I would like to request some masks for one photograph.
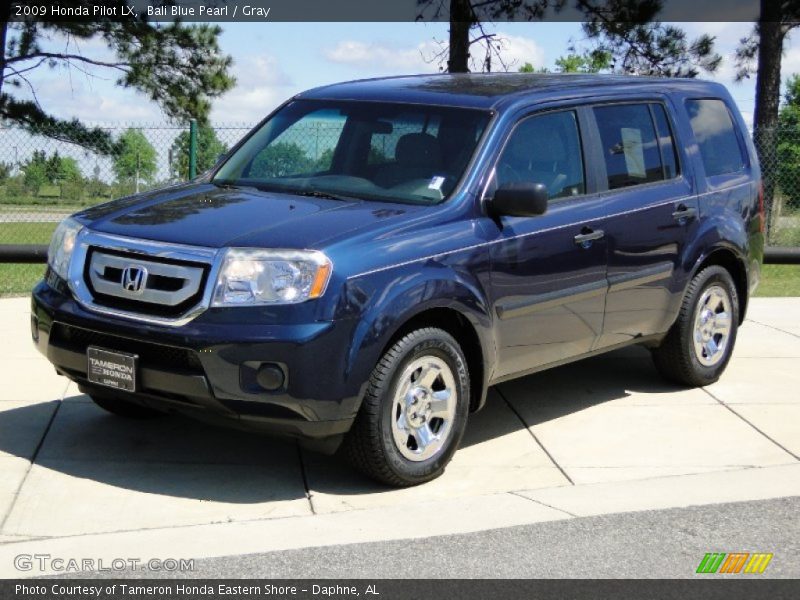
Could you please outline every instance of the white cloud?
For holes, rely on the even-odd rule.
[[[130,89],[122,89],[115,85],[116,74],[96,69],[91,76],[77,69],[62,66],[55,69],[40,68],[28,74],[28,78],[36,91],[36,98],[45,111],[49,112],[60,118],[69,119],[76,118],[85,122],[102,122],[141,121],[158,122],[163,121],[164,117],[159,107],[147,97]],[[35,99],[27,85],[21,85],[13,94],[20,99]]]
[[[253,124],[263,118],[283,101],[298,91],[291,78],[281,67],[277,59],[271,56],[253,53],[233,65],[233,73],[237,81],[236,87],[214,101],[210,118],[211,122]]]
[[[498,31],[495,38],[501,47],[499,53],[503,63],[512,71],[516,71],[519,67],[526,63],[530,63],[537,68],[545,65],[545,53],[543,49],[537,42],[530,38],[508,34]]]
[[[340,42],[331,48],[323,50],[323,54],[326,59],[333,62],[361,68],[370,68],[385,72],[435,72],[438,68],[434,57],[442,50],[441,44],[433,40],[429,40],[410,47],[405,47],[374,42],[346,41]]]
[[[378,74],[391,74],[437,72],[440,66],[439,55],[443,55],[440,61],[445,62],[446,57],[443,53],[445,45],[437,40],[428,40],[412,46],[404,46],[379,42],[368,42],[344,40],[334,46],[323,51],[323,57],[332,62],[356,67],[362,70],[369,69]],[[493,70],[500,70],[503,63],[511,70],[515,70],[524,63],[529,62],[538,67],[544,65],[544,51],[533,39],[521,36],[497,32],[494,41],[501,60],[499,62],[496,55],[492,56]],[[484,56],[484,48],[476,46],[472,48],[473,70],[479,70]]]
[[[784,82],[793,74],[800,74],[800,46],[793,44],[794,39],[790,38],[784,45],[785,52],[782,60],[781,71]]]

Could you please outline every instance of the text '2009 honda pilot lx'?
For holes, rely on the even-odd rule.
[[[728,363],[749,296],[757,284],[763,252],[764,215],[759,164],[741,118],[723,86],[699,81],[625,77],[501,74],[416,76],[343,83],[301,93],[275,111],[210,171],[192,182],[91,207],[62,222],[53,237],[45,279],[32,292],[32,333],[40,351],[99,405],[117,415],[140,416],[176,411],[242,427],[294,436],[306,445],[333,452],[340,447],[359,469],[379,481],[400,486],[424,482],[441,474],[459,444],[470,412],[482,408],[489,385],[630,344],[647,345],[661,374],[682,385],[701,386],[717,380]]]

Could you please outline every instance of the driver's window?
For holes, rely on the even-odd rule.
[[[585,182],[583,160],[576,113],[573,110],[547,113],[527,118],[518,124],[508,141],[496,166],[495,186],[499,187],[512,183],[526,182],[543,184],[547,187],[550,199],[579,195],[585,193]]]

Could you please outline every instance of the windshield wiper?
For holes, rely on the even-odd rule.
[[[332,193],[315,189],[309,189],[307,190],[288,190],[284,193],[288,193],[306,197],[310,197],[328,199],[340,201],[351,201],[356,199],[351,197],[333,194]]]

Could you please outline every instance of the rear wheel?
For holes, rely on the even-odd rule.
[[[95,404],[107,411],[115,415],[130,418],[141,419],[152,418],[165,415],[165,413],[151,408],[128,401],[121,398],[110,393],[98,392],[92,391],[89,396]]]
[[[710,266],[698,273],[689,284],[678,318],[660,347],[653,350],[653,356],[656,367],[664,377],[677,383],[692,386],[704,386],[717,381],[729,362],[737,335],[739,318],[739,301],[733,279],[727,270],[719,266]]]
[[[469,405],[469,378],[464,355],[455,339],[445,331],[435,328],[423,328],[404,336],[387,351],[373,371],[362,406],[354,424],[345,441],[343,449],[354,466],[368,476],[380,482],[395,486],[411,486],[431,480],[441,475],[457,448],[465,428]]]

